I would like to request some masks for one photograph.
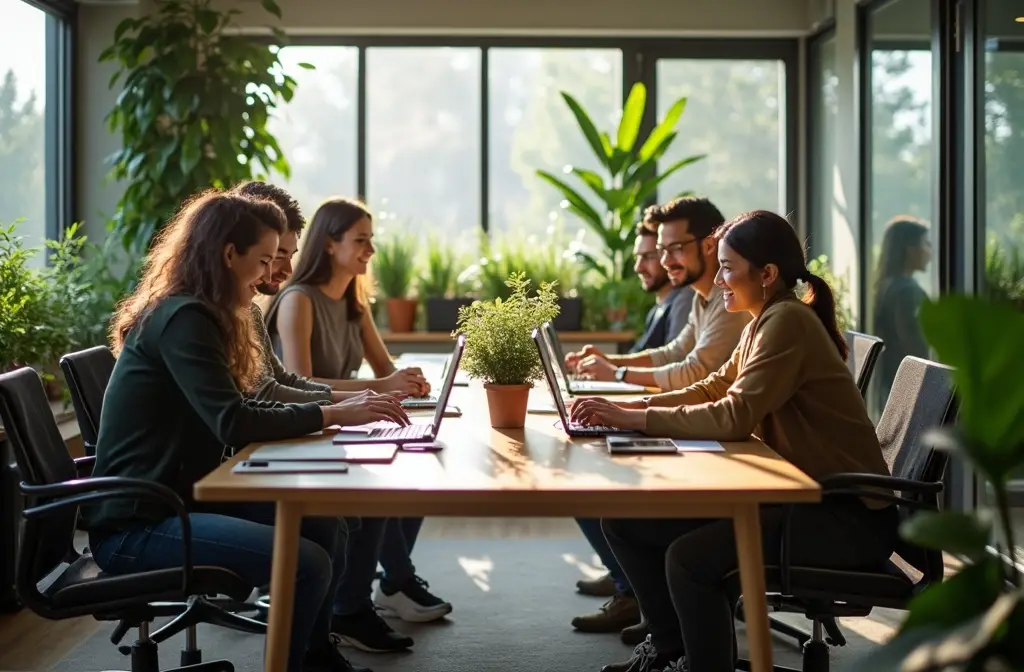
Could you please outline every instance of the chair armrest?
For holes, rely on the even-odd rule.
[[[22,481],[19,488],[25,496],[35,500],[44,499],[45,503],[37,504],[23,509],[22,517],[27,520],[43,517],[58,510],[106,500],[127,498],[148,500],[172,508],[179,517],[182,527],[183,563],[183,595],[190,595],[193,568],[190,520],[184,502],[172,489],[164,485],[144,479],[120,477],[96,477],[98,478],[77,479],[42,485],[31,485]]]
[[[92,473],[96,459],[94,455],[74,459],[76,470],[77,478],[88,478]]]
[[[940,494],[945,486],[941,481],[935,482],[919,481],[875,474],[861,473],[841,473],[825,477],[820,480],[823,494],[829,494],[833,489],[887,488],[895,490],[911,492],[918,494]]]

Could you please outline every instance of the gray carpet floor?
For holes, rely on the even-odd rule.
[[[415,637],[416,644],[412,653],[379,655],[352,652],[350,658],[379,672],[502,672],[525,671],[552,672],[592,672],[609,662],[628,658],[629,651],[615,636],[576,633],[568,623],[574,615],[599,608],[601,600],[575,594],[574,584],[577,579],[601,574],[592,552],[581,538],[558,539],[429,539],[419,542],[413,556],[420,574],[430,582],[432,591],[453,603],[454,611],[444,622],[420,625],[393,623],[395,627]],[[205,660],[229,659],[238,672],[262,672],[263,637],[203,626],[197,635]],[[58,672],[81,672],[129,668],[129,662],[107,640],[111,629],[105,625],[96,635],[81,644],[54,669]],[[832,651],[833,664],[852,658],[877,645],[847,627],[848,646]],[[800,668],[800,657],[794,640],[775,636],[775,663]],[[184,634],[161,644],[161,666],[169,668],[177,665]],[[741,626],[740,645],[745,648]]]

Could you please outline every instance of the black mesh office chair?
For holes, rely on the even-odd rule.
[[[67,382],[86,451],[88,455],[95,455],[95,447],[97,442],[104,394],[116,361],[111,352],[106,346],[98,346],[64,355],[59,362]],[[211,596],[204,599],[211,605],[236,614],[250,613],[265,618],[259,605],[226,597]],[[246,618],[240,621],[232,619],[221,624],[244,632],[265,633],[265,626],[261,621]],[[170,605],[165,605],[165,611],[170,611]],[[181,609],[187,608],[187,604],[182,604]]]
[[[180,632],[186,632],[186,646],[181,655],[183,669],[198,672],[234,672],[228,661],[200,663],[202,653],[196,646],[196,624],[203,622],[218,624],[240,617],[209,606],[202,596],[219,593],[243,600],[254,588],[234,573],[219,567],[192,566],[188,516],[183,501],[169,488],[146,480],[127,478],[79,478],[80,467],[91,463],[94,457],[71,459],[52,415],[40,378],[33,369],[23,368],[0,375],[0,416],[21,474],[20,490],[25,497],[17,564],[16,589],[22,603],[40,616],[55,620],[91,615],[98,620],[119,622],[110,640],[117,645],[130,628],[138,628],[139,636],[131,647],[120,647],[121,652],[131,656],[131,672],[158,672],[157,644]],[[144,499],[159,502],[179,513],[185,533],[184,548],[185,563],[182,568],[117,575],[103,574],[88,553],[78,555],[73,546],[78,509],[81,505],[116,498]],[[173,620],[150,634],[150,623],[160,616],[174,616]]]
[[[872,375],[884,346],[882,339],[874,336],[854,331],[846,331],[845,335],[849,350],[849,355],[847,362],[856,384],[862,396],[866,399]]]
[[[884,566],[860,571],[835,570],[792,566],[788,559],[788,540],[784,541],[778,558],[766,558],[769,608],[777,611],[803,614],[812,621],[812,633],[803,648],[803,672],[827,672],[829,668],[829,645],[842,646],[847,642],[834,621],[840,617],[865,617],[876,607],[905,609],[909,601],[926,587],[943,579],[942,552],[920,548],[901,539],[895,552],[901,560],[923,575],[916,580],[891,559]],[[923,443],[921,438],[927,430],[954,421],[956,413],[953,385],[949,367],[914,357],[906,357],[898,369],[886,407],[877,427],[877,434],[892,476],[886,477],[869,474],[840,474],[822,480],[823,497],[834,495],[879,495],[870,491],[871,486],[892,488],[896,493],[887,500],[897,504],[902,521],[918,509],[938,509],[948,459],[946,454]],[[738,575],[729,578],[738,594],[739,588]],[[740,661],[739,669],[750,670],[749,661]],[[776,670],[792,670],[777,665]],[[737,616],[742,619],[741,604]]]

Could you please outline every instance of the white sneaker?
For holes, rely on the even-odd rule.
[[[429,592],[427,582],[416,576],[390,594],[378,584],[374,600],[376,605],[380,608],[381,614],[386,617],[397,618],[408,622],[421,623],[433,621],[442,618],[452,612],[452,605]]]

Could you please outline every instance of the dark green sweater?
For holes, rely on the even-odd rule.
[[[322,413],[317,403],[289,404],[245,399],[230,375],[220,327],[212,312],[194,297],[176,296],[163,300],[127,338],[107,388],[102,409],[94,476],[112,476],[148,479],[171,487],[191,506],[193,485],[221,463],[226,446],[241,447],[252,442],[278,440],[308,434],[322,429]],[[173,515],[173,511],[151,503],[127,499],[111,500],[84,510],[85,522],[91,531],[110,532],[159,521]]]

